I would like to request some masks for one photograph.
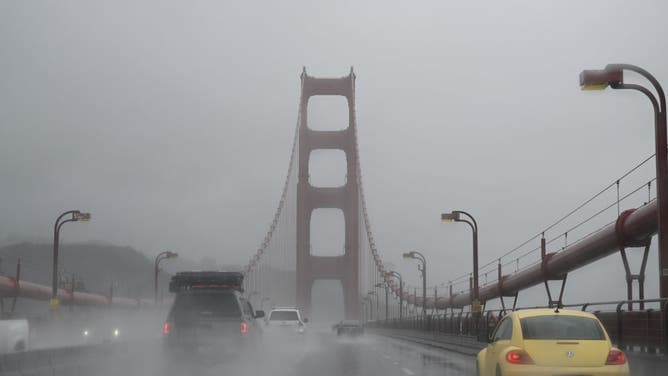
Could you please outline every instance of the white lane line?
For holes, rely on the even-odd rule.
[[[399,365],[399,362],[395,361],[392,363],[395,365]]]
[[[390,356],[386,354],[382,354],[382,357],[389,360],[392,358]]]
[[[410,376],[414,376],[415,374],[414,372],[409,369],[405,368],[401,368],[402,371],[406,374]]]

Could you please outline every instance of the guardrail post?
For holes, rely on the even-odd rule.
[[[663,350],[663,354],[666,355],[668,354],[668,314],[667,316],[666,312],[668,309],[668,300],[664,301],[662,313],[663,317],[663,339],[664,339],[663,343],[664,347]]]
[[[616,309],[617,317],[617,323],[618,341],[618,345],[620,349],[624,349],[623,326],[623,312],[621,309],[623,302],[618,304]]]

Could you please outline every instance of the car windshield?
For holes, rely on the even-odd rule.
[[[270,316],[270,321],[295,321],[299,320],[298,315],[296,311],[273,311]]]
[[[239,305],[234,294],[230,292],[192,292],[188,293],[183,293],[178,295],[175,300],[173,314],[177,319],[191,315],[216,318],[217,317],[238,317],[241,315]]]
[[[524,339],[531,340],[604,340],[605,337],[599,323],[594,319],[585,317],[571,316],[548,315],[544,316],[528,317],[520,320],[521,327]]]

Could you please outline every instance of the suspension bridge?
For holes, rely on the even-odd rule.
[[[668,301],[667,291],[660,289],[660,296],[647,298],[645,294],[645,271],[648,264],[657,265],[647,257],[653,237],[659,230],[659,211],[656,176],[637,176],[638,171],[652,163],[657,155],[650,156],[563,216],[511,250],[491,260],[486,257],[486,250],[480,250],[481,268],[456,276],[442,276],[440,286],[408,287],[398,271],[389,268],[383,261],[383,252],[377,248],[366,203],[358,139],[355,100],[355,74],[352,67],[348,75],[336,78],[312,77],[303,69],[300,79],[301,88],[297,119],[289,161],[279,201],[267,232],[243,269],[245,294],[258,307],[268,300],[271,304],[297,306],[308,316],[312,310],[312,287],[317,280],[339,281],[343,295],[343,311],[346,319],[361,319],[380,333],[411,341],[441,346],[462,346],[464,340],[472,350],[478,346],[469,342],[483,327],[488,326],[509,310],[522,307],[521,291],[539,285],[546,287],[543,303],[532,301],[527,304],[557,307],[569,306],[584,310],[595,309],[614,340],[626,349],[652,355],[665,355],[668,348],[666,312]],[[576,304],[565,304],[564,289],[570,273],[618,252],[624,266],[627,291],[616,301],[599,302],[595,298]],[[337,256],[317,256],[311,241],[311,227],[313,211],[324,208],[341,210],[344,220],[344,252]],[[64,305],[97,307],[103,310],[125,308],[137,312],[155,309],[151,302],[108,294],[85,293],[60,288],[55,295]],[[309,100],[315,96],[340,96],[346,99],[348,120],[341,130],[322,131],[309,128]],[[344,185],[333,187],[313,186],[310,177],[310,155],[314,150],[341,150],[345,156],[346,176]],[[0,291],[5,299],[52,300],[51,287],[22,280],[18,269],[16,274],[0,276]],[[626,254],[638,249],[643,255],[639,272],[631,270]],[[660,252],[661,285],[668,277],[667,256]],[[423,259],[422,272],[426,273],[427,261]],[[477,228],[472,225],[474,237],[477,242]],[[439,274],[437,268],[430,268],[431,273]]]

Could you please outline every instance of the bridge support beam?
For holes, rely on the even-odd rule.
[[[504,276],[502,283],[504,293],[512,294],[523,289],[543,283],[545,275],[544,271],[547,269],[551,275],[561,276],[611,254],[619,250],[619,230],[624,232],[624,247],[642,242],[657,232],[657,202],[653,201],[639,208],[628,215],[621,227],[613,223],[606,226],[547,258],[544,262],[527,268],[517,273]],[[461,307],[471,304],[471,298],[465,294],[453,295],[449,300],[440,299],[437,303],[437,309],[443,309],[453,307]],[[499,285],[495,283],[480,289],[480,296],[483,301],[499,297]]]
[[[302,86],[299,122],[299,149],[297,199],[297,223],[296,294],[298,307],[310,316],[311,306],[311,290],[314,281],[320,279],[336,279],[342,282],[345,308],[345,318],[350,319],[358,319],[360,314],[359,259],[360,209],[356,146],[356,127],[354,105],[354,94],[355,76],[351,69],[350,75],[340,78],[316,78],[308,76],[304,70],[301,77]],[[345,222],[345,251],[342,256],[332,257],[316,257],[311,254],[310,233],[311,216],[314,210],[319,208],[336,208],[343,211]],[[347,181],[343,187],[321,188],[312,186],[309,181],[309,155],[315,149],[338,149],[345,153],[347,161]],[[349,118],[348,127],[340,131],[314,131],[308,127],[308,105],[310,97],[316,95],[341,95],[347,99]]]

